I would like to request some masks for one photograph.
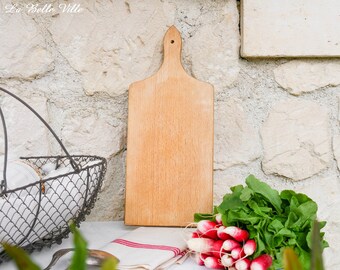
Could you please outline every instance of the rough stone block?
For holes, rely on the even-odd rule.
[[[36,116],[32,113],[23,105],[11,97],[7,96],[2,99],[1,104],[5,118],[7,128],[9,155],[10,160],[15,160],[22,156],[33,156],[46,155],[50,154],[49,151],[48,130]],[[43,117],[48,122],[47,100],[43,97],[32,97],[24,100]],[[1,123],[0,134],[0,155],[4,155],[4,141],[2,125]]]
[[[31,80],[38,76],[40,76],[53,69],[53,59],[47,48],[43,35],[40,33],[39,29],[32,18],[31,18],[24,13],[5,14],[5,12],[1,10],[0,27],[0,60],[0,78],[10,78],[15,77],[17,78]]]
[[[261,154],[260,140],[259,135],[249,121],[240,101],[232,98],[225,102],[217,103],[215,111],[215,157],[214,168],[218,170],[222,170],[237,164],[245,164],[259,157]]]
[[[239,19],[237,7],[235,1],[227,1],[225,8],[225,16],[221,18],[218,22],[210,22],[206,23],[195,32],[192,38],[188,39],[188,43],[183,46],[188,46],[188,52],[192,60],[192,71],[194,76],[208,82],[214,85],[215,91],[220,91],[234,83],[238,76],[240,68],[238,63],[239,57],[239,44],[238,23]]]
[[[340,84],[340,61],[303,61],[295,60],[281,65],[274,70],[275,80],[285,89],[290,93],[294,95],[299,95],[307,92],[311,92],[323,87],[330,86],[336,86]]]
[[[327,111],[316,103],[311,101],[289,99],[278,103],[273,106],[266,121],[263,126],[261,132],[264,151],[264,157],[262,162],[264,173],[281,175],[294,180],[301,180],[309,177],[328,167],[331,157],[331,142],[329,118]]]
[[[71,154],[75,154],[98,155],[107,158],[117,153],[122,149],[125,142],[125,127],[122,125],[114,126],[99,117],[95,112],[89,115],[76,115],[74,114],[66,119],[61,134],[65,146]]]

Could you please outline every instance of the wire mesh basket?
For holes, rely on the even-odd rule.
[[[11,179],[7,179],[7,171],[9,167],[8,160],[8,143],[6,121],[0,106],[0,116],[2,121],[4,137],[4,159],[3,178],[0,182],[0,242],[5,242],[19,246],[29,252],[40,250],[44,247],[49,247],[55,243],[60,244],[63,238],[67,238],[70,232],[69,225],[71,219],[78,227],[94,206],[106,172],[106,159],[96,156],[70,155],[58,137],[44,119],[30,106],[14,94],[0,87],[1,91],[11,96],[20,102],[38,117],[58,142],[65,154],[64,156],[51,156],[21,157],[14,166],[24,167],[28,170],[35,171],[34,175],[39,175],[39,179],[26,185],[11,189],[9,185]],[[9,259],[0,244],[0,263]],[[43,177],[43,173],[48,167],[51,172]]]

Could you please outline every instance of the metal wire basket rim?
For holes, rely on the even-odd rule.
[[[81,172],[99,165],[106,165],[106,159],[102,157],[91,155],[72,155],[72,157],[77,158],[82,157],[91,158],[95,158],[101,161],[101,162],[91,165],[87,165],[79,170],[80,171],[75,171],[67,173],[44,179],[39,180],[34,182],[14,189],[8,190],[6,192],[0,193],[0,197],[9,193],[11,193],[25,189],[29,187],[35,186],[38,184],[42,185],[41,184],[54,180],[58,178],[63,177],[74,174],[78,174]],[[61,158],[59,159],[66,158],[70,158],[67,156],[36,156],[32,157],[20,157],[20,159],[25,159],[25,160],[29,159],[50,158]]]

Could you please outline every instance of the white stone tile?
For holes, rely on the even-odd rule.
[[[340,33],[339,29],[340,21],[340,1],[336,0],[287,0],[283,1],[271,0],[242,0],[241,14],[242,40],[242,45],[241,54],[245,57],[255,57],[312,56],[340,56]]]

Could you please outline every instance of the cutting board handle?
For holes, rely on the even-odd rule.
[[[164,54],[163,63],[160,70],[161,72],[172,73],[185,72],[181,62],[181,56],[182,42],[180,33],[175,26],[171,26],[167,31],[164,37]]]

